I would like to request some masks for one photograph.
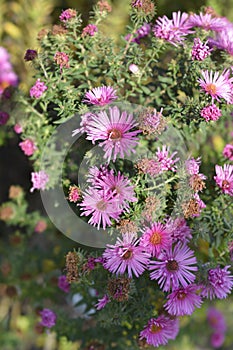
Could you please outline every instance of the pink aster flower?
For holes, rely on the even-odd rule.
[[[210,340],[211,346],[215,347],[213,348],[218,348],[222,346],[225,340],[225,334],[220,332],[216,333],[213,333],[211,336]]]
[[[169,231],[165,225],[159,222],[156,222],[151,225],[151,227],[146,228],[145,232],[143,234],[140,239],[140,245],[146,248],[147,252],[148,252],[154,257],[158,257],[161,252],[161,250],[165,250],[170,247],[172,243],[171,238],[170,232]]]
[[[224,148],[223,152],[223,156],[226,158],[227,158],[231,161],[233,161],[233,144],[227,144]]]
[[[90,182],[94,187],[99,189],[99,188],[103,189],[103,188],[100,183],[108,176],[109,172],[109,170],[106,164],[98,166],[100,167],[94,166],[90,168],[87,176],[87,182]]]
[[[18,78],[16,74],[14,73],[13,68],[10,61],[10,56],[6,49],[0,46],[0,96],[6,88],[10,86],[17,86],[18,82]]]
[[[216,332],[220,332],[223,333],[225,332],[227,328],[225,318],[221,311],[213,307],[210,307],[207,312],[207,320],[212,329]]]
[[[30,156],[34,154],[34,153],[37,149],[36,145],[34,143],[31,139],[25,139],[25,140],[19,143],[20,148],[21,148],[25,155]]]
[[[175,245],[174,249],[170,248],[160,254],[157,261],[151,261],[149,268],[152,272],[150,273],[150,277],[152,280],[156,279],[160,287],[163,291],[176,290],[180,285],[183,287],[187,287],[187,285],[193,283],[196,277],[193,273],[193,271],[197,271],[197,267],[193,266],[198,262],[194,256],[194,252],[185,245],[179,243]]]
[[[171,293],[167,297],[168,300],[164,306],[164,307],[168,312],[170,314],[174,316],[179,316],[190,315],[194,312],[195,308],[200,308],[202,301],[201,296],[196,293],[199,287],[196,285],[188,285],[187,287],[183,288],[179,288]]]
[[[189,241],[192,237],[191,230],[187,224],[186,220],[184,218],[180,217],[179,217],[175,219],[169,218],[166,223],[166,227],[169,232],[173,243],[181,242],[184,243]]]
[[[226,164],[225,163],[223,167],[218,165],[215,166],[216,176],[214,176],[214,179],[217,185],[221,188],[222,192],[231,196],[233,196],[233,165]]]
[[[92,24],[88,24],[84,29],[83,27],[82,36],[90,35],[88,36],[94,36],[97,31],[98,33],[98,29],[96,25]]]
[[[81,198],[81,192],[79,188],[75,185],[73,185],[69,187],[68,199],[69,201],[74,203],[78,202]]]
[[[149,261],[150,253],[146,252],[144,247],[138,245],[139,239],[132,233],[124,233],[122,240],[118,237],[115,245],[108,244],[103,254],[103,258],[105,259],[103,266],[111,272],[118,274],[124,274],[126,271],[131,279],[133,274],[137,277],[142,274],[148,265]]]
[[[108,226],[112,225],[111,219],[118,220],[122,211],[117,208],[116,204],[112,198],[101,191],[96,189],[92,188],[83,193],[83,201],[79,205],[82,211],[81,216],[85,215],[86,216],[91,216],[88,222],[95,227],[96,225],[98,230],[101,224],[104,230]]]
[[[178,157],[174,159],[173,158],[177,153],[178,152],[173,152],[169,157],[169,147],[168,147],[165,145],[163,145],[161,151],[159,146],[156,153],[157,162],[160,164],[161,168],[161,171],[165,171],[169,170],[176,171],[177,169],[175,163],[179,161],[180,158]]]
[[[75,18],[77,14],[76,10],[72,9],[69,8],[69,9],[62,11],[61,16],[60,14],[59,18],[62,22],[66,22],[73,18]]]
[[[213,17],[212,14],[208,13],[203,14],[202,11],[199,15],[195,14],[193,14],[189,17],[188,24],[193,27],[200,27],[206,30],[221,31],[226,25],[226,19],[222,17]]]
[[[157,37],[165,40],[176,46],[183,41],[185,36],[191,33],[190,26],[188,20],[188,14],[186,13],[182,13],[179,11],[177,12],[173,12],[172,15],[172,19],[168,19],[168,17],[167,16],[159,17],[156,21],[156,23],[153,29],[154,35]]]
[[[41,318],[42,316],[42,321],[39,323],[43,326],[49,328],[53,327],[56,323],[56,315],[52,310],[45,308],[40,312]]]
[[[70,284],[67,280],[66,275],[61,275],[60,277],[59,275],[58,282],[58,287],[63,291],[66,293],[69,293],[70,289]]]
[[[49,180],[49,176],[47,175],[45,171],[41,170],[43,171],[36,172],[32,172],[31,175],[31,180],[33,184],[32,189],[31,187],[30,192],[32,192],[36,189],[40,189],[45,190],[46,184],[47,184]]]
[[[207,122],[211,121],[215,121],[218,120],[221,116],[222,114],[220,109],[214,104],[204,107],[200,112],[200,114]]]
[[[211,53],[212,49],[211,50],[207,43],[209,42],[207,41],[206,43],[202,43],[200,39],[198,38],[194,38],[194,45],[193,45],[191,54],[192,56],[192,60],[196,60],[201,61],[208,57]]]
[[[96,115],[91,112],[89,112],[85,113],[85,114],[81,116],[80,128],[78,128],[72,131],[72,137],[76,135],[76,134],[83,133],[87,132],[88,125],[92,117]]]
[[[111,159],[115,161],[118,153],[122,159],[126,153],[128,156],[131,152],[135,152],[133,148],[138,144],[138,139],[136,136],[141,130],[131,130],[137,126],[137,125],[132,114],[128,115],[126,111],[124,111],[121,113],[118,107],[114,106],[109,108],[109,116],[105,111],[101,111],[91,118],[90,122],[88,126],[87,135],[87,139],[92,141],[94,143],[100,140],[99,146],[104,148],[105,153],[104,158],[107,158],[108,163]]]
[[[106,105],[110,103],[118,97],[116,94],[116,90],[109,86],[103,86],[95,88],[94,88],[86,93],[83,102],[90,104],[102,106]]]
[[[178,319],[171,319],[165,315],[161,315],[156,318],[151,318],[148,322],[146,326],[144,328],[140,333],[140,339],[146,339],[146,343],[155,347],[159,347],[161,345],[166,345],[170,339],[175,339],[179,331],[179,324]]]
[[[232,82],[233,78],[229,78],[230,71],[228,70],[224,70],[221,74],[218,72],[209,71],[205,70],[206,71],[201,71],[203,78],[199,78],[198,81],[202,90],[203,91],[207,94],[209,94],[212,98],[212,105],[215,99],[220,102],[220,98],[226,99],[227,103],[232,103]]]
[[[19,124],[15,124],[14,129],[14,131],[18,134],[22,133],[23,131],[23,129],[21,125]]]
[[[230,293],[233,286],[233,277],[228,270],[231,266],[226,266],[222,269],[219,267],[212,269],[211,268],[208,272],[208,279],[203,287],[201,294],[201,296],[208,298],[211,300],[215,298],[223,299],[227,297],[227,293],[228,295]]]
[[[98,302],[95,306],[97,310],[99,310],[103,309],[106,305],[106,304],[110,302],[110,300],[107,294],[105,294],[102,298],[98,299]]]
[[[47,89],[47,87],[44,82],[41,82],[38,78],[35,85],[31,87],[30,92],[30,96],[38,99],[39,98],[40,98]]]
[[[47,227],[47,223],[43,220],[39,220],[36,224],[34,230],[36,233],[41,233],[45,231]]]

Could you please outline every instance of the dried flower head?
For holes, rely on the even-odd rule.
[[[129,278],[124,277],[121,277],[117,278],[111,278],[108,282],[108,291],[112,298],[120,302],[127,301],[129,296],[130,284],[131,279]]]
[[[195,198],[191,198],[189,201],[182,204],[183,213],[185,218],[193,217],[195,215],[199,215],[200,213],[200,208],[198,202],[199,201]]]
[[[149,107],[139,115],[139,129],[141,129],[144,134],[149,134],[149,135],[153,134],[157,135],[162,133],[161,132],[165,129],[166,125],[166,121],[164,117],[162,115],[163,108],[162,107],[159,113],[155,108]]]
[[[55,36],[58,35],[66,35],[68,31],[61,25],[53,25],[51,33],[53,33],[51,34]]]
[[[79,259],[76,253],[77,252],[68,252],[68,254],[66,256],[66,277],[68,282],[71,283],[77,281],[79,276],[78,271],[78,265]]]
[[[154,13],[155,7],[154,3],[150,0],[133,0],[131,6],[139,11],[141,11],[145,13],[146,14],[150,14]]]
[[[12,207],[11,206],[3,205],[4,206],[0,207],[0,220],[7,221],[13,218],[14,214],[14,211]]]
[[[119,224],[117,226],[118,229],[121,233],[122,234],[133,232],[137,232],[138,228],[137,224],[133,221],[132,221],[129,219],[121,219],[119,222]]]
[[[19,186],[16,186],[12,185],[11,187],[10,185],[9,194],[9,198],[12,199],[16,199],[20,197],[23,193],[23,189]]]
[[[205,184],[202,174],[195,174],[191,176],[189,180],[189,183],[192,189],[196,192],[201,191],[206,187]]]
[[[111,6],[108,2],[104,0],[101,0],[97,2],[97,7],[98,7],[100,12],[104,12],[105,11],[110,13],[112,11],[112,7]]]

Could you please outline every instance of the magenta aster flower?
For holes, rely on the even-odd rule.
[[[225,319],[221,311],[213,307],[210,307],[207,312],[207,318],[208,322],[211,327],[215,332],[219,332],[223,333],[225,332],[227,328]]]
[[[165,315],[161,315],[156,318],[151,318],[148,322],[146,326],[144,328],[140,333],[140,339],[146,339],[147,344],[151,345],[155,347],[159,347],[161,345],[166,345],[170,339],[175,339],[179,331],[179,323],[177,319],[171,319]]]
[[[47,175],[46,172],[42,170],[43,171],[36,172],[32,172],[31,175],[31,180],[33,184],[32,189],[31,187],[30,192],[32,192],[36,189],[40,189],[45,190],[46,184],[48,183],[49,179],[48,173]]]
[[[98,299],[98,302],[95,306],[97,310],[99,310],[103,309],[106,305],[106,304],[110,302],[110,300],[107,294],[105,294],[102,298]]]
[[[227,158],[231,161],[233,161],[233,144],[227,144],[224,148],[223,152],[223,156],[226,158]]]
[[[227,51],[230,55],[233,55],[233,29],[232,25],[225,28],[225,29],[215,34],[215,38],[209,38],[209,42],[211,46],[216,46],[218,49]]]
[[[205,70],[207,71],[201,71],[203,78],[199,78],[198,81],[202,90],[207,94],[209,94],[212,98],[212,104],[215,99],[220,102],[220,98],[226,99],[227,103],[232,103],[232,78],[229,79],[230,70],[224,70],[221,74],[218,72],[209,71]]]
[[[144,247],[138,245],[139,241],[133,233],[124,233],[122,240],[118,237],[115,245],[108,244],[103,254],[103,258],[105,258],[104,267],[113,273],[120,274],[124,274],[126,271],[131,279],[133,274],[137,277],[142,274],[148,265],[149,261],[150,253],[146,252]]]
[[[164,306],[164,307],[168,312],[170,314],[174,316],[179,316],[190,315],[194,312],[195,308],[200,308],[202,301],[201,296],[196,293],[199,287],[195,285],[188,285],[188,286],[184,288],[180,288],[174,291],[170,294],[167,297],[168,300]]]
[[[173,158],[177,153],[178,152],[173,152],[169,157],[169,147],[168,147],[165,145],[163,145],[161,151],[159,147],[158,148],[156,154],[157,161],[160,165],[161,169],[161,171],[165,171],[169,170],[176,171],[177,167],[176,167],[175,163],[179,161],[180,158],[178,157],[174,159]]]
[[[56,315],[52,310],[45,308],[40,312],[41,318],[42,316],[42,321],[39,323],[43,326],[49,328],[53,327],[56,323]]]
[[[191,230],[187,224],[186,220],[184,218],[180,217],[173,219],[169,218],[166,223],[166,227],[169,232],[173,243],[181,242],[184,243],[188,241],[193,238],[192,237]]]
[[[149,268],[152,272],[150,273],[150,277],[152,280],[156,279],[160,287],[163,291],[176,290],[180,285],[183,287],[187,287],[187,285],[193,283],[196,277],[192,271],[197,271],[197,267],[193,266],[198,262],[194,256],[194,252],[185,245],[179,243],[175,245],[174,249],[170,248],[160,254],[157,261],[151,261]]]
[[[37,149],[36,145],[34,143],[31,139],[27,139],[19,143],[20,148],[21,148],[25,155],[30,156],[34,154],[34,153]]]
[[[172,243],[171,236],[169,231],[165,225],[159,222],[156,222],[151,225],[151,227],[146,228],[145,232],[143,234],[140,239],[140,245],[146,248],[146,249],[151,255],[156,257],[160,254],[162,249],[166,250],[166,249],[170,247]]]
[[[188,24],[193,27],[200,27],[206,30],[221,31],[226,25],[226,19],[222,17],[214,17],[209,13],[207,13],[203,14],[202,11],[199,15],[195,14],[193,14],[189,17]]]
[[[215,347],[213,348],[218,348],[222,346],[225,340],[225,334],[220,332],[216,332],[218,333],[213,333],[211,336],[210,340],[211,346]]]
[[[233,286],[233,277],[228,270],[231,266],[226,266],[222,269],[219,267],[212,269],[211,268],[208,272],[208,279],[203,287],[201,294],[203,296],[208,298],[212,300],[212,299],[217,298],[222,299],[226,298],[228,293],[230,293]]]
[[[21,125],[19,124],[15,124],[14,128],[13,128],[16,133],[19,134],[23,132],[23,129]]]
[[[153,28],[154,35],[157,37],[165,40],[176,46],[183,41],[185,36],[191,33],[190,27],[191,27],[188,22],[188,14],[186,13],[182,13],[182,15],[180,11],[176,12],[172,12],[172,19],[168,19],[168,17],[166,16],[160,17],[156,20],[156,24]]]
[[[212,49],[207,45],[208,41],[206,43],[202,43],[200,39],[198,38],[194,38],[194,45],[193,45],[191,54],[192,56],[192,60],[196,60],[201,61],[208,57],[211,53]]]
[[[218,165],[215,166],[216,176],[214,176],[214,180],[215,180],[217,185],[221,188],[222,192],[231,196],[233,196],[233,165],[226,164],[225,163],[223,167]]]
[[[222,114],[220,109],[214,104],[204,107],[200,112],[200,115],[208,122],[212,120],[213,121],[215,121],[219,119],[219,116],[220,118]]]
[[[111,160],[115,161],[118,154],[119,154],[121,158],[124,158],[124,154],[128,155],[132,152],[136,152],[132,149],[138,144],[138,138],[135,136],[141,131],[139,130],[132,131],[137,125],[131,113],[129,116],[125,110],[121,113],[118,107],[114,106],[109,108],[109,116],[105,111],[101,111],[91,118],[87,129],[87,139],[92,141],[94,143],[99,140],[100,140],[99,146],[104,148],[105,153],[104,158],[107,158],[108,162]]]
[[[106,105],[110,103],[118,97],[116,94],[116,90],[109,86],[100,86],[102,87],[98,87],[94,88],[86,93],[83,102],[90,104],[102,106]]]
[[[92,24],[88,24],[84,29],[83,27],[82,36],[90,35],[88,36],[94,36],[97,31],[98,33],[98,29],[96,25]]]
[[[191,159],[186,160],[185,165],[189,175],[195,175],[199,173],[200,163],[201,165],[201,159],[200,157],[196,159],[192,157]]]
[[[31,87],[30,91],[30,95],[31,97],[40,98],[47,89],[47,87],[44,82],[41,82],[38,78],[35,85]]]
[[[101,224],[104,230],[108,226],[112,225],[111,219],[118,220],[121,213],[121,211],[117,208],[116,204],[112,198],[108,195],[104,194],[103,191],[99,191],[96,189],[92,188],[88,190],[83,195],[83,201],[79,205],[82,211],[81,216],[87,216],[91,215],[91,216],[88,222],[95,227],[96,225],[98,230]]]
[[[58,287],[63,291],[66,293],[69,293],[70,289],[70,284],[67,280],[66,275],[61,275],[60,277],[59,275],[58,282]]]
[[[75,18],[77,14],[76,10],[72,9],[69,8],[69,9],[62,11],[61,16],[60,14],[59,18],[62,22],[66,22],[73,18]]]
[[[9,119],[10,117],[10,116],[7,112],[1,111],[0,112],[0,125],[5,125]]]
[[[87,182],[90,182],[95,188],[104,190],[103,189],[103,185],[102,187],[103,182],[110,172],[106,164],[98,166],[100,167],[94,166],[90,168],[89,167],[89,172],[87,176]]]

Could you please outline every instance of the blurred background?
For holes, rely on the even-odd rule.
[[[38,269],[37,262],[33,263],[34,269],[31,273],[31,279],[29,284],[24,303],[17,298],[17,290],[7,288],[4,281],[10,267],[6,264],[6,260],[0,258],[0,350],[75,350],[79,348],[78,343],[69,342],[64,336],[57,340],[55,334],[40,334],[40,330],[35,328],[35,320],[36,316],[27,304],[27,298],[30,293],[34,293],[33,286],[33,277],[45,272],[52,279],[51,271],[53,271],[56,265],[60,266],[64,265],[64,256],[66,251],[75,247],[75,243],[57,232],[48,239],[40,235],[40,244],[37,237],[32,246],[37,250],[40,245],[44,247]],[[30,64],[26,64],[23,58],[26,49],[38,49],[38,41],[37,36],[40,30],[51,27],[58,22],[61,11],[68,8],[73,8],[82,14],[84,26],[88,20],[88,14],[92,7],[98,0],[18,0],[13,1],[7,0],[0,0],[0,45],[8,50],[14,70],[18,76],[20,82],[19,86],[23,91],[27,92],[33,81],[33,72]],[[19,137],[11,131],[2,130],[0,125],[0,204],[8,200],[9,189],[12,184],[20,185],[28,192],[31,185],[29,175],[32,170],[29,161],[18,147]],[[210,331],[206,322],[206,307],[196,311],[192,318],[183,318],[182,322],[183,326],[182,331],[178,338],[177,342],[172,343],[165,349],[176,350],[207,350],[212,349],[209,342]],[[170,17],[172,11],[198,12],[202,6],[212,6],[219,15],[226,16],[233,22],[233,0],[157,0],[158,17],[165,14]],[[130,1],[126,0],[111,0],[113,10],[106,21],[105,27],[106,33],[116,38],[129,21],[128,12]],[[228,330],[226,341],[221,349],[228,350],[233,350],[232,336],[229,331],[233,328],[233,304],[230,300],[215,304],[222,312],[228,323]],[[0,220],[0,253],[3,257],[4,246],[8,243],[8,236],[13,231]],[[26,198],[29,202],[29,211],[36,210],[43,214],[43,210],[38,194],[30,195],[26,194]],[[12,261],[17,265],[18,244],[17,239],[11,241],[11,246],[7,247]],[[33,259],[33,250],[24,252],[23,264],[27,265],[27,259]],[[215,147],[222,147],[223,142],[220,137]],[[38,296],[38,305],[41,305],[39,301],[43,296]],[[30,271],[21,266],[25,271],[24,275]],[[12,279],[12,284],[16,283]],[[92,350],[98,349],[93,347]]]

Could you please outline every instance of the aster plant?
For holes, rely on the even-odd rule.
[[[231,36],[223,40],[223,33],[232,31],[233,23],[205,9],[196,14],[173,12],[170,17],[157,15],[155,3],[150,0],[132,1],[130,12],[131,21],[117,42],[105,33],[103,24],[111,9],[109,2],[101,0],[95,5],[87,26],[83,26],[81,15],[74,9],[65,9],[59,16],[59,27],[40,36],[38,50],[29,50],[24,57],[34,68],[34,83],[27,95],[19,91],[17,98],[17,110],[11,112],[10,124],[23,140],[18,145],[33,164],[31,193],[40,190],[44,193],[60,188],[67,206],[78,219],[88,225],[87,231],[75,226],[75,231],[80,231],[84,244],[86,235],[96,232],[87,251],[67,251],[65,268],[58,281],[58,288],[73,299],[78,292],[85,310],[76,323],[77,306],[74,302],[65,315],[45,308],[41,313],[42,325],[72,340],[80,340],[84,349],[92,349],[96,342],[105,349],[133,349],[140,347],[165,345],[178,336],[181,319],[214,300],[230,297],[233,285],[232,266],[233,211],[232,121],[233,88]],[[50,140],[63,127],[67,130],[64,140],[59,137],[60,147]],[[223,150],[214,147],[219,132],[227,143]],[[97,246],[99,237],[105,238],[105,245]],[[74,329],[81,325],[83,331],[81,337]],[[64,233],[69,237],[72,228],[72,222]],[[62,180],[59,170],[62,162]],[[53,310],[58,307],[54,299]],[[61,204],[55,201],[54,208]],[[73,321],[69,325],[69,315]]]

